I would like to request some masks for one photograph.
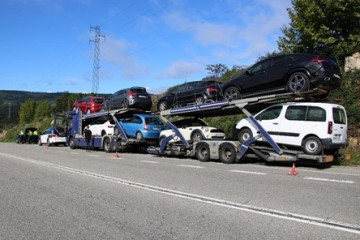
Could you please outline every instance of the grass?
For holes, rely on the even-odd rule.
[[[339,153],[344,155],[340,161],[340,165],[345,166],[360,166],[360,151],[356,150],[346,149],[342,149]]]

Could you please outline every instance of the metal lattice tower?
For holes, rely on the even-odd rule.
[[[91,38],[89,41],[95,43],[94,54],[93,68],[92,85],[92,92],[96,94],[97,92],[98,94],[99,82],[99,71],[100,67],[99,63],[100,47],[100,39],[101,37],[105,38],[105,36],[101,34],[100,27],[101,26],[93,26],[95,27],[90,26],[90,31],[94,30],[95,32],[95,37],[92,41]]]

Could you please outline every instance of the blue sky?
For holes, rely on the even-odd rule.
[[[145,86],[150,93],[160,93],[172,86],[188,81],[200,80],[209,75],[205,67],[209,64],[225,64],[230,68],[235,65],[248,66],[254,63],[259,57],[276,50],[278,37],[282,35],[281,27],[290,23],[286,8],[291,7],[291,0],[126,0],[0,0],[0,26],[1,36],[0,53],[0,90],[17,90],[41,92],[75,92],[88,93],[92,91],[94,51],[94,43],[88,41],[94,38],[94,31],[90,31],[90,26],[100,26],[101,32],[105,37],[100,40],[99,79],[98,93],[112,93],[120,89],[135,86]]]

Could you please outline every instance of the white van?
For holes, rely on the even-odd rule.
[[[309,102],[292,102],[273,105],[261,111],[254,116],[261,125],[270,135],[277,144],[281,145],[285,145],[289,148],[293,147],[300,148],[307,154],[317,155],[322,154],[334,154],[342,147],[347,146],[347,120],[346,111],[343,106],[336,104]],[[237,123],[235,133],[241,143],[258,134],[259,131],[253,126],[247,118],[241,120]],[[262,138],[259,138],[258,141],[266,141]]]

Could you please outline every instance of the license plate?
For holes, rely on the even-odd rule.
[[[334,78],[335,77],[340,79],[341,78],[338,74],[334,74]]]
[[[153,130],[160,130],[160,128],[156,127],[154,127]]]
[[[147,98],[147,96],[141,95],[138,96],[141,98]]]

